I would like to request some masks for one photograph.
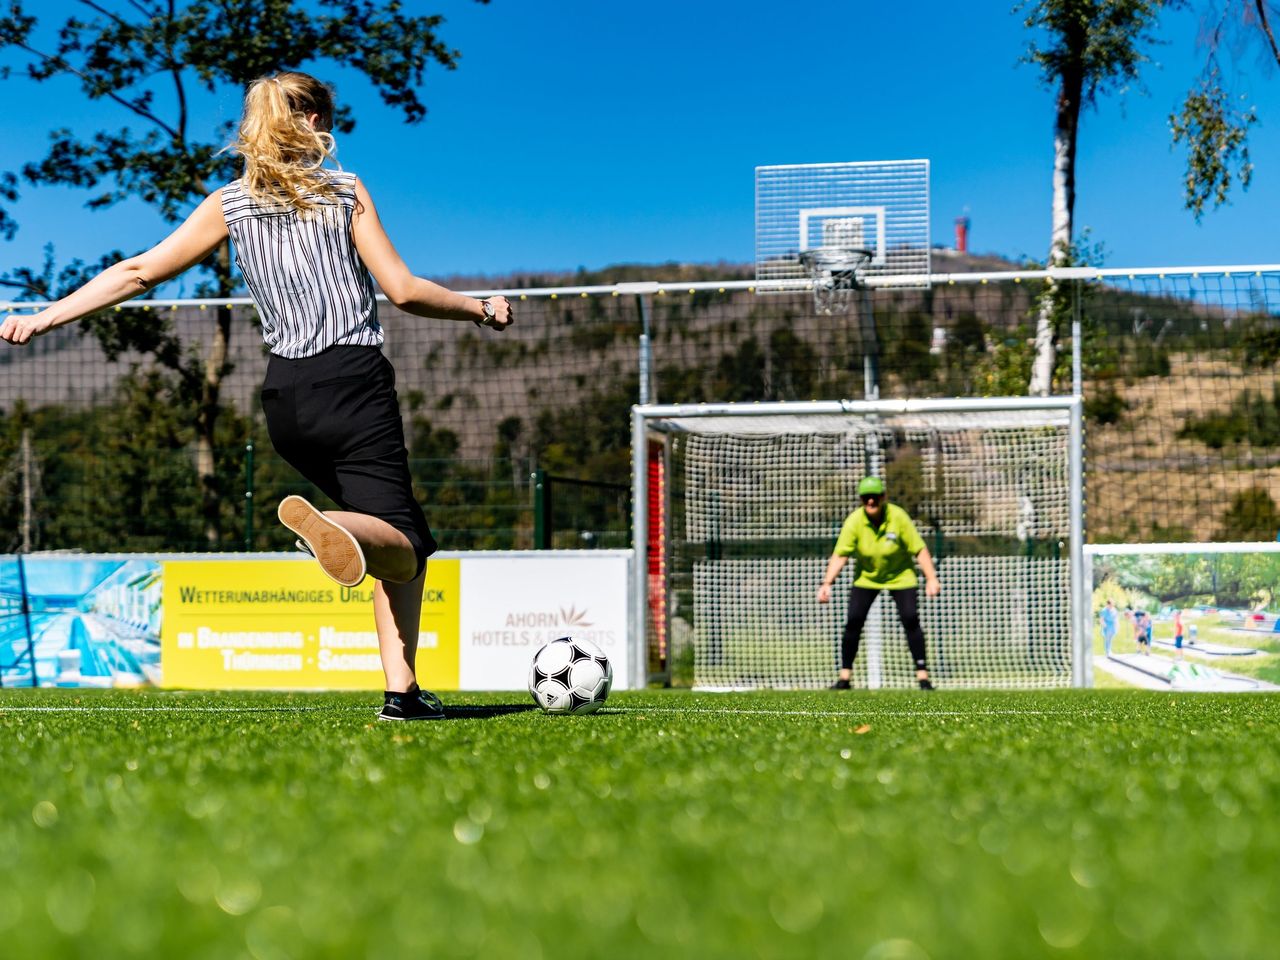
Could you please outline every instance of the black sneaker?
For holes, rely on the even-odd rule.
[[[839,679],[828,689],[835,690],[851,690],[851,681],[847,679]]]
[[[929,691],[936,690],[930,679],[926,678],[924,679],[918,679],[919,689]]]
[[[378,720],[398,721],[435,720],[444,719],[445,715],[442,703],[438,697],[429,691],[417,688],[403,693],[388,691],[384,693],[384,706],[378,715]]]

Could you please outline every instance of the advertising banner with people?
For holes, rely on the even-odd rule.
[[[1091,583],[1095,667],[1138,685],[1219,692],[1273,690],[1280,675],[1280,592],[1280,543],[1102,544],[1086,547]]]
[[[283,554],[198,556],[38,555],[0,557],[0,685],[84,687],[150,686],[191,689],[381,689],[383,678],[372,612],[373,580],[343,588],[324,576],[309,557]],[[524,690],[532,656],[543,642],[568,634],[595,641],[611,659],[618,689],[627,683],[629,551],[550,551],[435,555],[428,565],[416,669],[424,687],[442,690]]]

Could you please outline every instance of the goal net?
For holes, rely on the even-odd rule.
[[[674,680],[702,688],[819,688],[831,683],[839,664],[840,640],[856,564],[848,563],[827,605],[817,603],[816,592],[843,520],[858,505],[857,482],[869,474],[886,479],[890,501],[908,510],[938,566],[943,592],[919,603],[933,679],[949,687],[1060,687],[1084,682],[1072,612],[1079,609],[1081,518],[1079,407],[1073,398],[863,402],[636,408],[636,438],[662,436],[666,478],[659,497],[638,491],[636,499],[660,518],[647,517],[648,550],[662,551],[662,583],[650,585],[643,603],[651,634],[664,638]],[[915,671],[892,598],[882,593],[868,618],[854,666],[855,687],[914,687]]]

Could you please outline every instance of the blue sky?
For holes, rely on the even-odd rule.
[[[1017,64],[1029,38],[1009,0],[963,3],[922,0],[910,5],[815,0],[792,7],[774,2],[689,0],[618,4],[587,0],[495,0],[486,7],[458,0],[409,0],[410,11],[443,13],[442,37],[464,53],[457,71],[430,70],[422,94],[430,112],[424,123],[406,127],[354,73],[317,67],[358,110],[359,128],[339,144],[339,160],[366,180],[395,243],[416,273],[434,277],[595,268],[622,262],[750,262],[753,257],[753,178],[755,165],[923,157],[932,160],[932,240],[950,245],[957,215],[971,216],[971,251],[1043,259],[1049,239],[1053,97],[1033,66]],[[1273,263],[1280,260],[1273,223],[1280,206],[1280,74],[1252,51],[1235,63],[1233,79],[1262,117],[1251,138],[1255,172],[1253,186],[1197,224],[1181,202],[1182,153],[1171,148],[1167,120],[1201,67],[1196,12],[1167,16],[1140,90],[1108,96],[1082,120],[1076,222],[1105,245],[1107,266]],[[22,227],[15,241],[0,244],[0,270],[36,261],[45,242],[55,242],[59,259],[93,258],[114,245],[131,252],[151,244],[168,228],[136,201],[102,212],[87,211],[80,190],[27,189],[13,211]],[[46,130],[64,124],[84,132],[130,122],[117,107],[83,104],[71,86],[3,80],[6,111],[0,170],[41,156]],[[207,124],[239,113],[238,91],[197,105]],[[66,0],[48,0],[39,6],[54,13],[79,8]]]

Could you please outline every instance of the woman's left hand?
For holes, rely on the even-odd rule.
[[[939,595],[941,591],[941,584],[937,577],[927,578],[925,591],[927,596],[931,597]]]
[[[503,295],[487,298],[494,310],[494,316],[479,322],[479,325],[500,331],[504,330],[514,322],[514,312],[508,300]]]

